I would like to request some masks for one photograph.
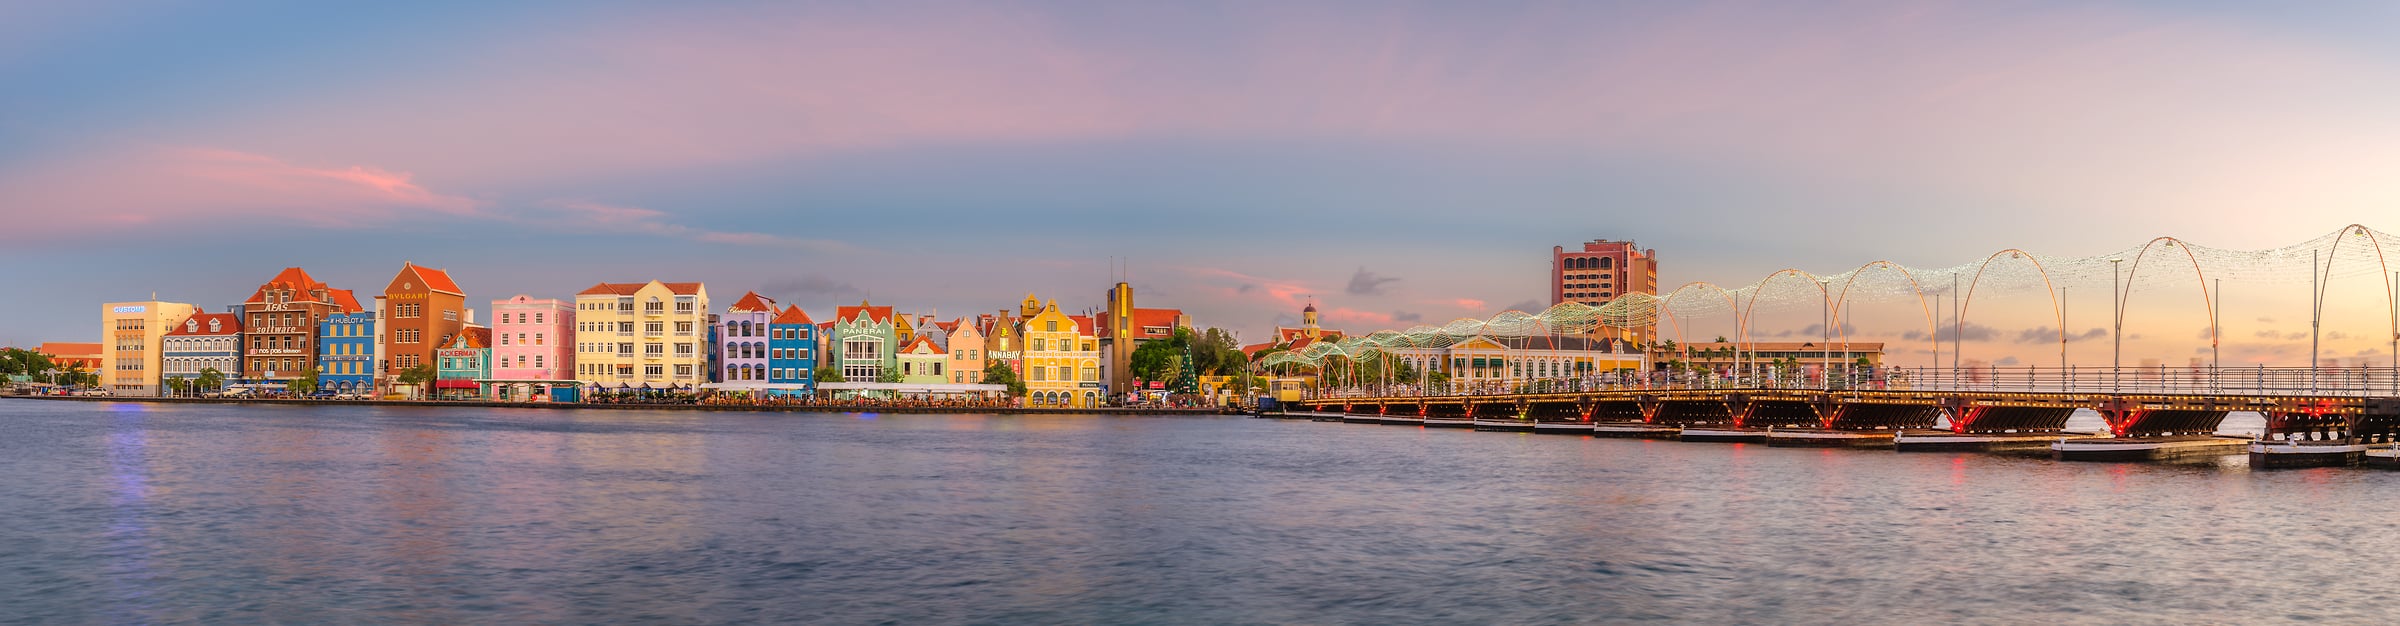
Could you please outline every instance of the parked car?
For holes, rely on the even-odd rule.
[[[108,397],[112,395],[107,389],[85,389],[74,392],[74,395],[82,397]]]

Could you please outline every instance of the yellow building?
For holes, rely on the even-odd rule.
[[[1086,408],[1099,406],[1109,391],[1100,377],[1100,358],[1094,324],[1089,317],[1062,314],[1053,299],[1021,323],[1022,346],[1022,379],[1026,386],[1028,406],[1058,406]]]
[[[663,283],[655,280],[647,283],[601,283],[576,295],[576,379],[614,389],[621,387],[639,388],[693,387],[706,382],[710,306],[704,283]]]
[[[145,301],[103,304],[101,308],[102,319],[101,367],[94,373],[99,375],[101,385],[116,396],[157,396],[162,394],[162,337],[198,310],[194,305],[168,302]]]

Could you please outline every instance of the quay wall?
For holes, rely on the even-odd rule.
[[[1004,414],[1166,415],[1214,415],[1231,413],[1217,408],[1109,408],[884,406],[874,405],[794,405],[604,404],[557,402],[536,402],[365,400],[226,398],[38,396],[0,395],[0,399],[88,402],[132,402],[166,404],[223,404],[371,406],[601,410],[841,413],[944,414],[975,413]]]

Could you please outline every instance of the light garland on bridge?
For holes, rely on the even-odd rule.
[[[2213,280],[2307,282],[2313,268],[2319,285],[2365,276],[2387,295],[2399,288],[2390,278],[2400,249],[2394,235],[2355,224],[2303,242],[2267,250],[2237,250],[2199,245],[2171,237],[2160,237],[2107,254],[2079,257],[2054,257],[2017,249],[2003,250],[1972,261],[1946,267],[1920,268],[1880,260],[1830,275],[1788,268],[1733,289],[1706,282],[1687,283],[1662,295],[1627,293],[1596,307],[1571,301],[1534,313],[1509,310],[1485,319],[1461,318],[1438,326],[1422,325],[1311,344],[1299,350],[1277,352],[1259,361],[1259,367],[1318,367],[1334,359],[1354,359],[1402,348],[1444,348],[1476,336],[1527,337],[1575,334],[1600,326],[1625,328],[1664,324],[1677,327],[1691,320],[1731,320],[1744,329],[1761,311],[1831,310],[1838,330],[1848,306],[1866,303],[1908,302],[1921,311],[1931,336],[1939,335],[1951,309],[1934,303],[1944,297],[1967,308],[1996,300],[2025,298],[2024,293],[2038,289],[2064,323],[2057,299],[2067,286],[2102,294],[2118,289],[2130,301],[2135,294],[2164,291],[2202,298],[2214,316],[2215,304],[2209,301]],[[2067,324],[2055,323],[2064,343]]]

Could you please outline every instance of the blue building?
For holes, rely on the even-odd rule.
[[[373,394],[376,388],[377,340],[378,330],[375,320],[376,312],[364,310],[347,310],[328,315],[320,322],[317,330],[320,350],[317,360],[318,388],[323,391],[337,393]]]
[[[769,325],[769,338],[768,381],[773,388],[797,395],[808,395],[815,390],[813,373],[817,367],[817,327],[807,314],[795,305],[776,315]]]
[[[212,314],[203,312],[194,315],[169,331],[162,338],[162,370],[164,377],[197,381],[206,370],[217,371],[218,386],[206,389],[191,387],[185,392],[193,394],[218,390],[239,378],[242,349],[242,328],[239,313]]]

